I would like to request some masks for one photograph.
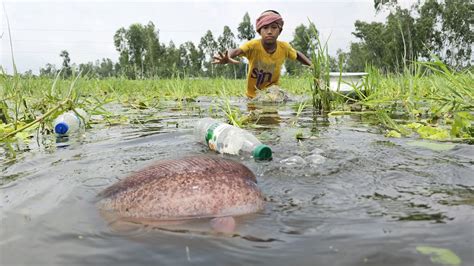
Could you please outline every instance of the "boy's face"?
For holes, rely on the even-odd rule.
[[[276,43],[276,41],[278,37],[280,34],[281,30],[279,26],[276,22],[273,22],[273,23],[263,26],[260,30],[260,34],[264,43],[267,44],[271,44]]]

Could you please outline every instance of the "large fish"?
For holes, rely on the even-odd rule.
[[[98,204],[101,211],[128,221],[148,223],[153,222],[168,222],[202,218],[215,218],[210,222],[215,230],[225,232],[233,231],[235,226],[234,216],[257,212],[263,209],[264,203],[262,194],[258,187],[255,175],[243,164],[230,160],[217,157],[196,156],[158,161],[150,166],[135,173],[107,188],[99,194],[100,200]]]

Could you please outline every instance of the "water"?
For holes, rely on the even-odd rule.
[[[234,235],[216,234],[206,229],[204,220],[193,224],[160,229],[152,226],[138,226],[119,231],[109,226],[99,214],[95,206],[95,197],[98,192],[134,171],[148,165],[155,160],[192,154],[215,154],[193,139],[191,126],[198,116],[207,112],[210,102],[205,99],[197,103],[185,104],[179,109],[171,102],[159,110],[128,110],[115,106],[115,112],[130,116],[130,124],[110,126],[96,124],[81,138],[71,138],[59,141],[50,136],[21,147],[15,159],[2,149],[0,200],[0,265],[304,265],[435,265],[428,256],[415,251],[420,245],[449,249],[462,260],[462,265],[472,265],[474,261],[474,148],[460,143],[450,150],[436,151],[413,145],[414,139],[390,139],[383,136],[377,128],[367,125],[357,117],[344,117],[312,120],[310,110],[303,112],[295,127],[295,111],[287,105],[269,113],[252,132],[272,147],[274,158],[269,162],[258,162],[233,156],[225,156],[242,162],[254,171],[267,201],[264,212],[237,218],[238,228]],[[302,132],[303,140],[297,142],[295,135]],[[300,159],[291,161],[285,160],[296,156]]]

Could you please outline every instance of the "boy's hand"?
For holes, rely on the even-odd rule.
[[[219,52],[218,51],[218,55],[213,56],[213,59],[212,64],[225,64],[229,63],[234,64],[239,64],[240,62],[230,57],[229,58],[228,51],[225,51],[225,53]]]

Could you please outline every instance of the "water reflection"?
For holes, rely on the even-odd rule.
[[[277,126],[280,124],[281,120],[278,109],[278,105],[274,104],[266,104],[262,103],[248,102],[247,105],[247,109],[250,122],[254,123],[258,125],[269,126]]]

